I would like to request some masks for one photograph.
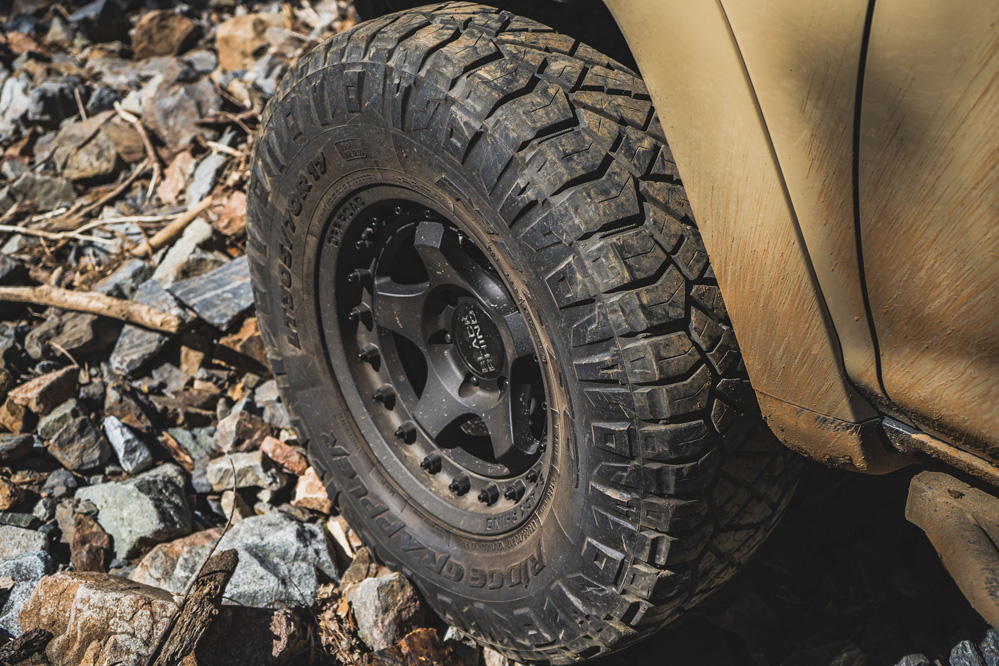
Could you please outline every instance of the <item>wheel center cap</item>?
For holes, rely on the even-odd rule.
[[[492,379],[498,376],[502,370],[504,349],[499,330],[482,308],[472,303],[463,303],[456,309],[452,325],[455,345],[462,360],[473,374],[485,379]]]

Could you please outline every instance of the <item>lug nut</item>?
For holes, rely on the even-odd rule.
[[[371,271],[367,269],[356,269],[348,274],[348,281],[355,283],[361,282],[365,282],[369,280],[371,276]]]
[[[522,481],[518,481],[507,487],[504,492],[504,498],[510,501],[518,501],[523,495],[526,489]]]
[[[525,477],[528,482],[533,483],[537,481],[538,477],[538,472],[533,469],[528,471]]]
[[[422,460],[419,467],[430,474],[437,474],[441,469],[442,463],[441,458],[437,453],[431,453]]]
[[[499,494],[498,487],[494,484],[490,484],[479,493],[477,498],[479,502],[488,505],[492,505],[498,500]]]
[[[359,250],[364,250],[370,247],[372,244],[369,240],[360,239],[355,244],[355,248]]]
[[[378,387],[373,395],[373,401],[383,403],[387,408],[391,408],[394,403],[395,397],[395,391],[390,385],[385,384],[379,387]]]
[[[471,385],[476,387],[479,386],[479,378],[473,375],[469,380]]]
[[[454,494],[459,496],[467,493],[470,487],[470,478],[466,475],[463,474],[453,479],[449,485],[449,490]]]
[[[359,305],[351,309],[349,316],[350,321],[363,321],[367,322],[370,318],[371,310],[370,306],[365,303],[360,303]]]
[[[364,240],[368,240],[374,235],[375,231],[372,227],[366,227],[362,232],[360,237]]]
[[[369,343],[362,348],[358,354],[358,359],[373,365],[379,360],[380,356],[378,348],[376,345]]]
[[[411,443],[415,441],[416,431],[416,425],[411,421],[406,421],[396,429],[395,434],[394,432],[395,437],[407,443]]]
[[[450,332],[449,331],[445,331],[442,337],[443,340],[445,344],[451,344],[453,340],[453,338]]]

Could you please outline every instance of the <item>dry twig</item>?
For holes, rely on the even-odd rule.
[[[183,325],[183,320],[179,317],[133,301],[114,298],[97,292],[74,291],[45,285],[31,287],[0,287],[0,301],[28,303],[51,306],[73,311],[89,313],[120,320],[146,328],[172,334],[178,333]]]
[[[176,218],[153,236],[152,238],[131,250],[133,256],[150,256],[155,251],[168,244],[181,234],[185,228],[211,205],[213,198],[209,195],[193,206],[187,211]]]

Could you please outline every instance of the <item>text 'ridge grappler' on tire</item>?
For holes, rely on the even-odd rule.
[[[633,72],[569,37],[507,12],[468,3],[449,3],[381,17],[338,35],[307,55],[286,77],[264,116],[249,195],[249,247],[259,318],[275,374],[314,464],[341,510],[382,561],[410,575],[430,605],[450,624],[519,661],[567,663],[617,650],[673,620],[731,576],[771,530],[793,491],[795,462],[763,425],[718,289],[662,131],[642,82]]]

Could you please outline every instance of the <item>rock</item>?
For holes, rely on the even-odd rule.
[[[13,583],[5,599],[0,602],[0,628],[15,637],[22,633],[22,626],[25,631],[33,627],[23,627],[19,621],[19,614],[43,577],[52,571],[53,565],[49,554],[43,550],[24,554],[12,559],[0,563],[0,579],[6,577],[12,579]]]
[[[246,219],[246,194],[241,191],[234,191],[227,198],[219,214],[219,218],[215,225],[216,229],[225,236],[232,238],[239,238],[245,233]]]
[[[157,189],[157,194],[163,203],[173,205],[179,202],[180,195],[186,188],[187,182],[196,165],[190,151],[185,150],[177,154],[164,172],[164,177]]]
[[[63,120],[75,116],[79,113],[76,98],[78,92],[83,99],[87,91],[81,80],[75,77],[63,77],[65,78],[47,80],[32,89],[30,93],[30,104],[27,115],[29,121],[50,129],[57,128]]]
[[[332,510],[332,505],[324,486],[313,467],[309,467],[304,475],[298,479],[292,504],[294,506],[308,509],[322,513],[329,514]]]
[[[0,562],[9,561],[30,553],[41,552],[48,552],[48,538],[43,534],[36,531],[3,524],[0,528]]]
[[[235,488],[263,488],[277,490],[286,485],[287,479],[283,473],[273,467],[260,450],[251,452],[234,453],[209,461],[206,473],[207,480],[215,491],[221,491],[233,488],[233,467],[235,470]]]
[[[444,645],[450,649],[452,653],[461,659],[466,665],[475,666],[480,662],[481,656],[481,648],[471,637],[467,636],[453,627],[449,626],[445,633],[443,640]]]
[[[171,293],[179,300],[189,306],[204,320],[222,330],[228,329],[235,320],[252,307],[253,297],[247,259],[245,255],[204,275],[173,284],[170,288]]]
[[[72,180],[85,180],[109,176],[118,169],[118,153],[110,135],[102,130],[110,123],[115,122],[114,112],[109,111],[97,114],[87,119],[63,125],[47,150],[39,151],[37,156],[40,161],[50,161],[61,175]]]
[[[220,541],[219,550],[234,548],[239,551],[239,564],[226,590],[226,596],[235,603],[258,607],[278,607],[285,604],[310,606],[314,603],[319,583],[319,573],[333,580],[338,580],[338,571],[331,557],[326,539],[320,526],[300,522],[280,511],[273,511],[267,514],[248,518],[232,528]]]
[[[999,630],[989,627],[985,637],[979,645],[979,649],[986,663],[986,666],[999,666]]]
[[[14,526],[27,529],[38,523],[37,520],[33,514],[20,512],[6,511],[0,511],[0,525]]]
[[[194,460],[207,457],[213,450],[215,427],[203,427],[190,429],[172,428],[167,431]]]
[[[30,357],[36,360],[63,354],[62,350],[74,356],[82,356],[105,348],[114,342],[119,327],[114,323],[91,314],[64,311],[53,308],[46,312],[46,320],[31,330],[25,338],[25,348]]]
[[[85,108],[88,115],[95,115],[102,112],[113,110],[115,102],[119,102],[122,99],[120,93],[114,89],[103,85],[98,85],[91,94]]]
[[[7,285],[13,285],[21,282],[26,274],[26,270],[23,263],[6,255],[0,254],[0,284]]]
[[[105,416],[113,416],[117,418],[123,423],[140,431],[147,432],[152,429],[152,424],[146,408],[131,387],[122,382],[112,382],[105,390],[103,407]]]
[[[4,511],[9,510],[15,507],[25,500],[26,496],[23,490],[18,486],[6,478],[0,477],[0,510]]]
[[[920,654],[915,654],[911,655],[908,655],[902,658],[895,666],[933,666],[932,662],[924,655]]]
[[[50,474],[42,488],[43,494],[56,499],[66,497],[74,493],[78,485],[76,478],[72,473],[64,469],[57,469]]]
[[[10,193],[16,201],[28,201],[34,203],[39,212],[46,212],[71,203],[75,200],[76,194],[72,184],[68,179],[58,176],[52,176],[28,171],[22,174],[10,183]]]
[[[405,636],[396,644],[388,648],[378,651],[369,657],[366,666],[397,666],[411,664],[433,664],[437,666],[463,666],[467,663],[471,666],[476,666],[477,661],[467,661],[459,657],[451,647],[441,641],[436,631],[430,628],[421,628],[413,631]]]
[[[309,468],[307,459],[303,451],[297,447],[291,446],[271,436],[266,436],[259,446],[266,456],[289,472],[298,476],[304,475]]]
[[[147,446],[125,425],[117,417],[109,416],[104,419],[103,424],[106,437],[117,455],[123,469],[130,474],[137,474],[151,468],[154,462],[152,454]]]
[[[224,152],[213,152],[201,160],[195,169],[187,186],[187,192],[186,201],[189,208],[196,204],[211,193],[214,186],[216,177],[219,170],[225,163],[228,157]],[[233,131],[227,130],[218,143],[229,147],[236,136]]]
[[[42,523],[47,523],[54,519],[57,502],[53,497],[41,497],[36,504],[31,513]]]
[[[37,435],[46,441],[53,439],[61,429],[76,419],[86,415],[75,398],[70,398],[56,407],[48,414],[39,421],[36,431]]]
[[[42,579],[21,612],[21,624],[25,631],[35,628],[45,629],[55,635],[44,652],[51,666],[94,666],[112,664],[119,666],[142,666],[176,610],[176,606],[169,592],[136,583],[120,577],[97,573],[74,573],[60,572]]]
[[[51,372],[31,380],[11,391],[8,395],[8,399],[19,405],[23,406],[38,415],[45,415],[58,405],[64,402],[75,394],[79,372],[79,368],[75,366],[68,366],[63,369]]]
[[[203,274],[221,266],[224,262],[217,257],[201,250],[198,246],[212,239],[213,229],[207,222],[199,218],[192,222],[185,230],[179,239],[173,244],[155,270],[152,277],[163,286],[168,286],[177,281]]]
[[[259,417],[244,410],[235,410],[218,422],[214,438],[214,450],[220,453],[242,452],[257,449],[266,437],[275,434],[272,426]]]
[[[228,19],[216,27],[216,42],[220,65],[225,71],[248,70],[255,62],[267,45],[266,34],[268,28],[274,27],[290,29],[290,22],[284,14],[248,14]]]
[[[103,572],[112,548],[112,542],[111,538],[94,519],[87,515],[79,513],[74,515],[74,527],[72,537],[70,541],[71,563],[76,572]]]
[[[76,494],[77,499],[92,501],[98,508],[97,522],[113,538],[116,557],[123,558],[133,557],[144,547],[190,533],[191,527],[191,514],[184,491],[186,477],[180,468],[172,464],[165,464],[130,480],[81,488]]]
[[[86,471],[95,469],[100,467],[110,459],[111,451],[105,439],[90,419],[86,417],[79,417],[63,427],[49,443],[48,452],[66,468],[73,471]]]
[[[34,415],[25,407],[16,403],[8,398],[0,408],[0,428],[4,429],[13,434],[21,434],[32,429],[34,422]]]
[[[110,42],[125,38],[128,28],[127,15],[123,7],[114,0],[96,0],[79,9],[68,17],[70,23],[80,28],[87,38],[95,42]]]
[[[8,463],[21,458],[28,454],[34,446],[35,441],[35,437],[31,435],[0,434],[0,463]]]
[[[0,142],[5,142],[19,133],[24,119],[30,106],[29,87],[28,81],[19,76],[10,76],[4,81],[0,90]]]
[[[223,532],[223,528],[213,528],[193,533],[185,537],[157,545],[144,556],[133,571],[129,574],[129,578],[135,581],[167,590],[175,594],[180,594],[208,557],[214,545]]]
[[[346,594],[350,589],[366,579],[387,575],[389,571],[376,562],[368,549],[362,546],[356,549],[356,553],[349,566],[341,578],[341,593]]]
[[[167,335],[132,325],[125,325],[110,357],[111,368],[119,374],[127,375],[140,367],[158,353],[169,340]],[[140,285],[133,300],[171,314],[186,318],[186,313],[178,307],[173,297],[155,280],[149,280]]]
[[[232,664],[243,666],[275,666],[287,663],[298,643],[305,635],[305,629],[296,615],[288,610],[272,610],[231,605],[224,605],[198,644],[195,653],[198,666],[228,666]]]
[[[221,108],[221,98],[209,80],[199,76],[184,60],[174,59],[166,66],[161,82],[143,101],[143,121],[165,144],[178,148],[186,147],[198,136],[206,136],[207,132],[197,124],[201,119],[217,114]]]
[[[152,275],[153,269],[147,262],[141,259],[135,258],[124,263],[113,273],[99,282],[95,287],[95,291],[117,298],[131,299],[140,285],[149,279]]]
[[[259,329],[256,317],[248,317],[243,322],[238,331],[219,339],[215,355],[217,360],[247,371],[270,374],[269,360],[266,351]]]
[[[146,13],[141,17],[134,30],[132,40],[132,47],[136,58],[141,59],[157,56],[174,56],[191,47],[196,36],[196,25],[192,20],[175,11],[167,10],[155,10]]]
[[[240,494],[231,490],[227,490],[222,492],[219,502],[222,514],[227,521],[231,520],[232,524],[236,524],[249,517],[255,514],[254,510],[250,507]]]
[[[489,648],[482,648],[482,663],[486,666],[517,666],[517,665],[498,652]]]
[[[396,571],[377,578],[368,578],[346,590],[344,596],[351,606],[358,629],[358,635],[365,644],[373,650],[382,650],[393,645],[408,633],[422,624],[424,613],[417,594],[405,576]]]
[[[964,640],[953,647],[950,653],[948,662],[950,666],[986,666],[985,660],[978,651],[976,646],[970,640]]]

